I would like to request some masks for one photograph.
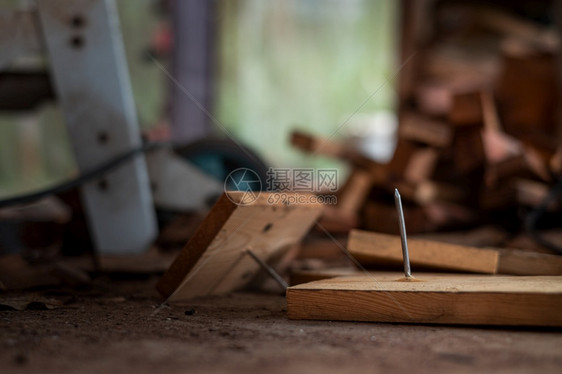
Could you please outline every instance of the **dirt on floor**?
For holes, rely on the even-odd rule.
[[[103,373],[107,372],[148,373],[162,372],[217,373],[238,372],[251,373],[327,373],[406,372],[415,374],[440,372],[523,372],[562,373],[562,331],[485,328],[287,320],[285,299],[282,295],[249,293],[238,293],[227,296],[200,298],[185,306],[161,306],[161,299],[153,289],[157,278],[145,279],[98,279],[93,286],[81,290],[47,289],[31,292],[5,292],[0,294],[0,372],[5,373]]]

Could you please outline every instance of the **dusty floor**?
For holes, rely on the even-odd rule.
[[[36,293],[0,293],[0,304],[5,309],[16,300],[45,300],[60,306],[46,310],[0,310],[0,372],[5,373],[125,372],[144,373],[167,372],[209,373],[214,372],[276,373],[324,373],[407,372],[411,373],[458,372],[523,372],[562,373],[562,331],[493,329],[333,322],[291,321],[285,316],[285,302],[283,296],[243,293],[227,296],[200,299],[185,307],[159,307],[160,298],[153,290],[154,280],[98,281],[95,288],[81,291],[46,290]],[[37,303],[30,306],[40,309],[45,305]]]

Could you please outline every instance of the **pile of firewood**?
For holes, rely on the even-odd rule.
[[[396,234],[398,227],[392,189],[398,188],[406,204],[405,213],[409,233],[424,232],[450,228],[463,228],[495,220],[517,220],[517,213],[524,209],[530,210],[542,204],[552,187],[562,175],[562,133],[559,90],[560,74],[558,66],[559,37],[549,28],[543,27],[498,9],[460,6],[454,1],[444,1],[432,15],[434,36],[418,31],[414,22],[407,23],[403,30],[403,50],[405,66],[400,82],[399,125],[397,145],[393,158],[386,164],[376,162],[343,141],[321,138],[300,132],[293,132],[291,141],[294,146],[306,152],[346,160],[351,167],[350,177],[338,193],[338,206],[334,209],[328,208],[323,222],[330,231],[344,231],[357,227]],[[440,30],[444,18],[463,11],[465,23],[454,30]],[[562,198],[548,204],[549,212],[562,211]],[[417,56],[408,62],[408,54]],[[419,35],[426,35],[421,42]]]

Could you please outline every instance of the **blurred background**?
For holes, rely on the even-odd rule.
[[[296,127],[329,136],[343,122],[377,89],[376,94],[360,108],[357,116],[394,113],[396,92],[398,5],[395,1],[291,1],[277,2],[244,0],[240,1],[213,1],[205,5],[197,25],[185,26],[190,30],[200,25],[206,37],[194,41],[196,53],[208,53],[204,75],[206,90],[203,104],[221,126],[202,112],[205,130],[179,132],[176,141],[187,143],[209,135],[226,136],[222,125],[241,142],[256,151],[268,164],[281,167],[343,165],[331,159],[318,160],[306,157],[287,142],[290,132]],[[151,55],[171,71],[174,35],[172,2],[149,0],[136,1],[116,0],[139,124],[143,130],[164,127],[170,123],[172,94],[180,95],[179,101],[190,101],[189,97],[179,90],[160,67],[151,59]],[[0,196],[8,196],[17,192],[34,190],[75,175],[77,171],[62,113],[56,102],[50,101],[24,113],[1,113],[0,118]],[[0,5],[9,9],[29,2],[3,0]],[[178,121],[187,128],[190,122],[190,113]],[[43,64],[45,69],[48,61],[25,61],[20,64]],[[337,137],[348,134],[350,130],[346,125]],[[189,106],[194,111],[201,112],[196,106]]]
[[[131,215],[144,217],[141,226],[130,233],[147,232],[145,240],[124,246],[146,248],[156,239],[155,222],[161,231],[181,213],[206,212],[221,191],[227,174],[238,167],[248,167],[265,179],[268,168],[333,168],[339,170],[338,206],[328,207],[322,222],[331,232],[344,234],[354,227],[394,233],[398,230],[391,191],[399,186],[405,200],[409,232],[422,233],[494,226],[505,244],[526,230],[544,248],[555,251],[560,248],[536,233],[536,226],[552,231],[560,224],[560,177],[562,169],[562,130],[560,108],[560,1],[539,0],[515,1],[407,0],[292,0],[277,2],[262,0],[209,1],[118,0],[98,9],[81,3],[52,2],[37,9],[35,1],[1,0],[2,48],[0,83],[0,200],[14,209],[9,199],[67,183],[139,144],[141,134],[145,142],[171,142],[174,148],[167,161],[152,161],[147,152],[148,174],[143,163],[133,166],[139,201],[130,204],[146,207]],[[68,222],[82,221],[70,236],[84,247],[92,246],[87,233],[103,238],[102,217],[89,212],[100,206],[98,192],[119,184],[102,178],[101,172],[84,182],[97,192],[66,188],[57,211],[67,239]],[[76,97],[75,82],[99,94],[98,86],[110,87],[115,82],[124,102],[111,109],[126,117],[126,140],[108,151],[103,147],[112,142],[112,117],[106,111]],[[5,212],[4,251],[15,251],[25,245],[9,226],[29,219],[23,212]],[[81,105],[98,114],[97,125],[88,125],[88,115],[78,121],[70,113]],[[88,144],[89,129],[102,124],[106,128],[93,133],[94,145]],[[182,170],[156,176],[156,170],[166,170],[173,164]],[[111,253],[129,252],[112,243],[106,246]],[[156,192],[177,182],[176,191]],[[105,246],[96,238],[97,248]]]

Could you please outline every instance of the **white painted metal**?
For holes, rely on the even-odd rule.
[[[207,208],[206,204],[213,198],[219,196],[223,191],[223,184],[208,176],[187,161],[174,154],[172,150],[164,148],[149,153],[146,158],[152,188],[154,203],[159,208],[172,210],[195,211]]]
[[[37,2],[40,23],[50,62],[50,67],[59,101],[64,111],[70,136],[79,168],[86,171],[124,152],[141,145],[141,141],[128,73],[117,12],[114,2],[109,0],[51,0]],[[85,185],[82,189],[82,196],[86,209],[90,229],[97,249],[102,253],[124,254],[144,251],[151,243],[157,232],[156,223],[145,160],[143,156],[139,156],[100,180]]]

